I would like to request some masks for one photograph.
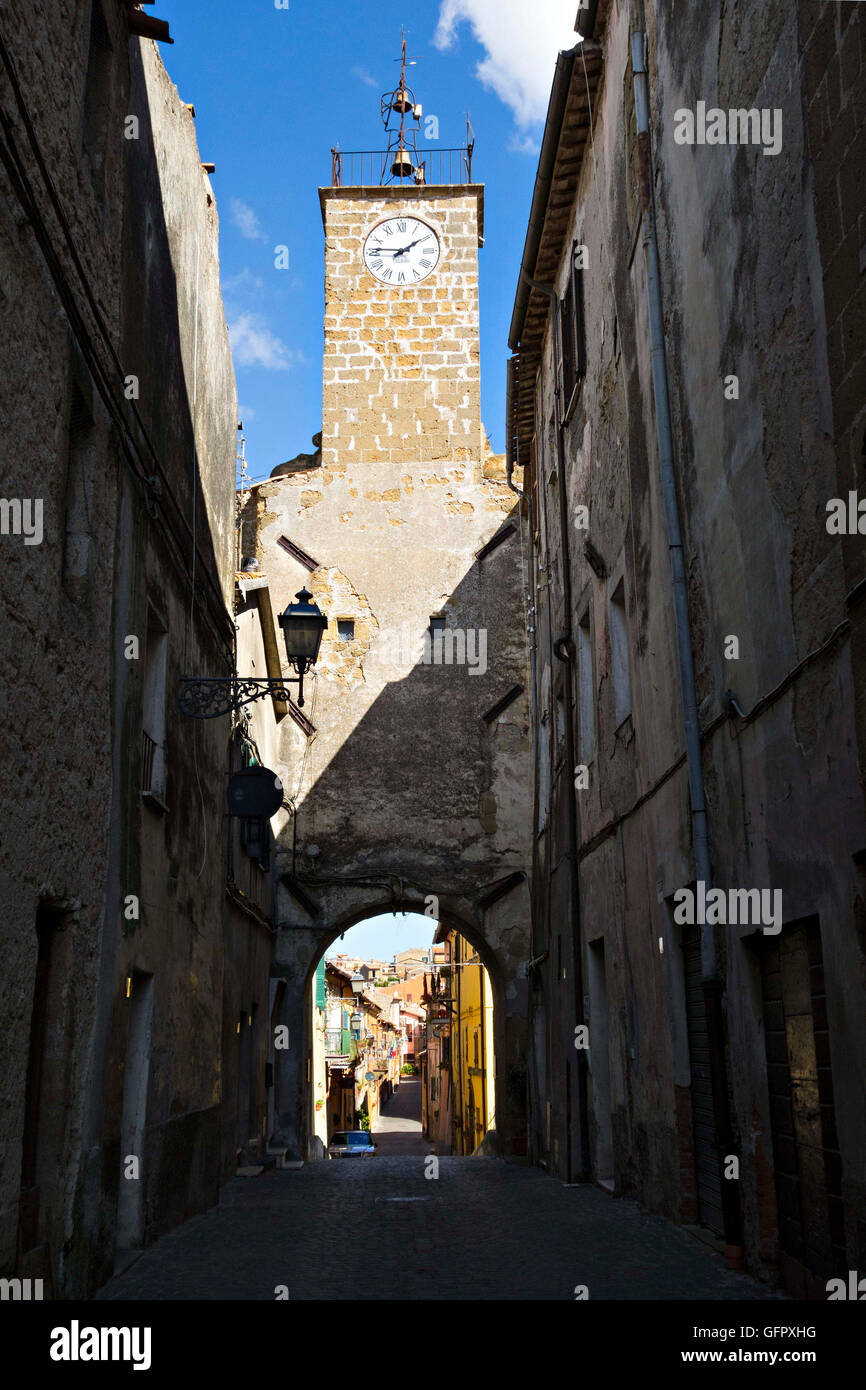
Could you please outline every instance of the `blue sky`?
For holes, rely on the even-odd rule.
[[[343,938],[339,938],[328,948],[326,955],[330,958],[343,954],[390,961],[397,952],[416,946],[430,946],[437,923],[431,917],[413,913],[372,917],[347,931]]]
[[[312,448],[311,436],[320,429],[324,243],[317,188],[330,182],[330,149],[375,150],[385,148],[378,99],[398,81],[401,25],[406,27],[409,53],[419,59],[408,75],[426,114],[439,117],[439,137],[429,148],[462,146],[468,110],[477,137],[473,174],[485,186],[485,246],[480,255],[482,415],[496,451],[504,450],[504,394],[508,331],[544,119],[557,50],[573,46],[577,0],[344,0],[291,0],[279,10],[273,0],[160,0],[154,13],[169,20],[174,44],[161,46],[164,62],[183,99],[194,104],[201,159],[217,166],[212,178],[219,209],[223,292],[232,339],[250,478],[266,477],[275,465]],[[288,269],[275,269],[276,246],[288,247]]]

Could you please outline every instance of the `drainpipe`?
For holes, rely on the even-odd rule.
[[[566,799],[569,871],[572,907],[572,963],[575,997],[575,1017],[580,1025],[584,1022],[583,968],[579,905],[578,840],[576,793],[573,780],[577,757],[573,723],[573,669],[574,645],[571,634],[572,606],[571,568],[567,492],[564,464],[565,457],[563,411],[558,374],[554,373],[555,428],[560,534],[563,574],[564,621],[567,629],[553,643],[554,655],[564,663],[566,709],[565,730],[569,791]],[[591,1175],[589,1145],[587,1065],[586,1050],[582,1048],[577,1053],[579,1178],[587,1181]],[[554,341],[554,358],[558,358],[561,330],[559,297],[554,287],[535,280],[523,266],[520,275],[529,287],[545,295],[550,302]]]
[[[642,238],[646,262],[652,376],[659,463],[672,576],[680,680],[690,792],[692,835],[697,879],[711,889],[711,871],[689,609],[674,466],[671,416],[665,351],[660,267],[654,204],[649,125],[649,92],[645,58],[646,38],[641,17],[631,35],[631,47],[642,214]],[[733,1140],[726,1070],[721,982],[713,924],[701,924],[702,983],[706,1007],[715,1133],[719,1164],[727,1263],[733,1267],[742,1263],[742,1223],[736,1183],[723,1177],[723,1156],[731,1151]]]

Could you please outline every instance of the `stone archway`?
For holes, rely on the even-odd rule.
[[[517,1161],[526,1158],[527,1112],[527,987],[526,968],[529,915],[528,886],[520,875],[488,887],[481,900],[458,897],[439,899],[438,920],[459,932],[478,952],[490,978],[494,999],[494,1050],[497,1061],[495,1086],[496,1150],[503,1157]],[[277,937],[272,975],[285,982],[279,1023],[288,1030],[288,1046],[274,1051],[274,1083],[284,1103],[275,1113],[271,1143],[295,1162],[307,1157],[308,1123],[307,1087],[311,1032],[310,1000],[313,975],[324,953],[339,936],[365,919],[393,911],[423,914],[427,895],[405,883],[401,900],[374,898],[356,887],[332,885],[321,908],[332,924],[327,927],[284,926]]]

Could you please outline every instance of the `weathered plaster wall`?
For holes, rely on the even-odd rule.
[[[22,128],[17,133],[33,194],[5,186],[0,224],[0,286],[20,328],[3,364],[4,473],[2,493],[44,498],[46,535],[38,548],[4,535],[2,602],[8,655],[2,675],[6,705],[3,804],[20,806],[3,841],[4,1001],[12,1028],[4,1054],[0,1135],[0,1259],[4,1271],[46,1278],[54,1295],[83,1296],[112,1272],[121,1163],[120,1137],[133,971],[153,974],[154,1002],[146,1131],[140,1165],[146,1240],[214,1200],[219,1179],[221,1027],[225,909],[225,722],[183,727],[174,700],[181,673],[229,673],[234,634],[225,603],[233,588],[233,488],[236,417],[233,371],[219,292],[216,209],[201,167],[191,114],[167,78],[154,44],[128,38],[125,6],[98,6],[106,26],[93,49],[89,5],[70,13],[50,4],[35,28],[29,11],[14,5],[4,11],[4,35],[83,270],[79,271]],[[61,912],[53,934],[35,1186],[26,1196],[27,1222],[19,1241],[19,1199],[31,1021],[36,996],[37,905]],[[141,799],[142,699],[149,603],[167,630],[165,810]],[[266,995],[267,953],[247,965]],[[125,117],[139,118],[137,139],[124,139]],[[138,377],[138,395],[124,391],[126,375]]]
[[[676,26],[660,22],[655,36],[659,78],[656,138],[661,239],[670,327],[672,383],[693,574],[692,606],[701,715],[706,723],[723,710],[724,690],[732,687],[747,714],[830,636],[847,615],[841,546],[826,531],[826,501],[837,494],[826,320],[808,131],[801,31],[785,5],[745,11],[720,3]],[[781,888],[786,924],[817,913],[820,919],[836,1115],[848,1212],[849,1255],[856,1258],[854,1213],[866,1211],[866,1139],[862,953],[850,929],[860,876],[852,856],[863,847],[863,794],[858,772],[850,646],[834,642],[747,726],[719,732],[708,747],[707,784],[715,871],[721,884]],[[754,954],[737,941],[750,932],[731,928],[727,940],[729,1019],[737,1119],[749,1170],[742,1187],[753,1250],[760,1238],[755,1156],[770,1124],[761,1043],[759,978]],[[719,106],[751,105],[782,111],[783,147],[776,157],[754,147],[694,148],[672,145],[670,111],[703,95]],[[732,371],[740,378],[740,400],[724,401],[721,378]],[[739,635],[740,659],[724,660],[725,635]],[[707,55],[705,72],[683,62],[697,47]]]
[[[829,405],[835,364],[829,356],[799,32],[787,7],[714,4],[676,13],[647,5],[652,138],[676,464],[686,548],[714,877],[719,886],[782,889],[786,924],[818,913],[823,940],[832,1066],[850,1260],[857,1261],[857,1221],[863,1210],[863,962],[854,927],[863,821],[841,548],[825,531],[825,501],[839,493]],[[570,506],[589,506],[589,538],[607,568],[601,579],[584,560],[582,532],[572,532],[574,621],[590,614],[596,737],[588,790],[580,791],[580,917],[585,942],[605,941],[614,1168],[617,1187],[682,1220],[695,1220],[688,1054],[683,1052],[682,982],[670,966],[678,945],[669,914],[670,894],[694,878],[666,538],[658,477],[638,185],[628,33],[632,6],[612,6],[592,149],[587,153],[568,234],[589,248],[586,294],[588,376],[566,439]],[[719,928],[747,1258],[754,1270],[773,1273],[776,1244],[769,1106],[755,928]],[[552,474],[552,347],[548,336],[538,414],[538,741],[556,766],[555,716],[556,666],[548,644],[563,626],[561,561]],[[781,109],[783,152],[771,157],[754,146],[682,146],[673,142],[674,111],[708,105]],[[609,597],[624,576],[630,644],[631,716],[615,728]],[[555,903],[565,824],[563,779],[535,865],[536,919]],[[560,1097],[572,1015],[558,1001],[550,963],[541,1007],[554,1040],[541,1089]],[[565,1108],[555,1102],[550,1151],[562,1165]],[[590,1057],[590,1126],[596,1162],[600,1130]],[[726,690],[733,689],[748,720],[730,719]],[[725,376],[739,377],[739,400],[725,400]],[[739,636],[739,660],[724,658],[727,636]],[[542,755],[541,788],[552,774]]]
[[[54,939],[47,1049],[55,1067],[52,1112],[43,1127],[37,1174],[41,1208],[31,1244],[51,1239],[51,1258],[40,1252],[21,1273],[57,1280],[59,1251],[69,1232],[69,1214],[81,1143],[84,1097],[89,1071],[103,886],[111,804],[111,688],[112,572],[119,460],[108,416],[69,337],[59,289],[45,265],[39,238],[60,241],[35,156],[4,80],[4,107],[13,119],[15,148],[29,177],[25,207],[0,166],[0,313],[8,326],[0,348],[0,496],[43,500],[42,544],[26,547],[20,534],[0,537],[0,622],[5,637],[0,675],[0,796],[5,810],[0,861],[0,904],[4,961],[0,998],[7,1023],[0,1065],[0,1267],[10,1274],[16,1265],[29,1037],[37,955],[36,918],[40,901],[64,912]],[[122,241],[122,152],[119,142],[106,144],[99,173],[82,153],[84,73],[89,33],[87,6],[71,14],[51,3],[37,26],[27,5],[4,6],[3,30],[40,145],[57,186],[88,282],[98,298],[108,333],[116,334],[120,317],[119,270]],[[68,449],[73,382],[79,386],[93,420],[77,436],[77,465],[88,477],[89,542],[66,542],[67,493],[77,485]],[[67,249],[60,246],[61,275],[84,312],[87,332],[98,345],[100,335]],[[127,76],[117,67],[106,84],[106,99],[115,111],[125,104]],[[126,44],[123,16],[115,14],[111,37]],[[70,69],[83,75],[81,82],[69,82]]]

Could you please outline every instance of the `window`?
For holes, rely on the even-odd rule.
[[[444,632],[446,628],[446,620],[444,616],[436,615],[430,617],[429,626],[429,630],[432,635]]]
[[[141,793],[164,806],[165,795],[166,678],[167,660],[167,632],[164,624],[153,609],[149,607],[146,640],[142,722],[142,754]]]
[[[615,725],[617,729],[631,713],[631,699],[629,665],[628,635],[624,583],[621,578],[610,599],[609,611]]]
[[[588,607],[578,623],[577,634],[577,672],[579,716],[579,752],[581,763],[588,765],[595,753],[595,689],[590,614]]]
[[[473,1045],[474,1065],[477,1069],[479,1066],[479,1037],[478,1030],[475,1028],[473,1035]]]
[[[573,245],[568,285],[560,306],[561,341],[558,347],[558,367],[562,398],[562,407],[565,417],[569,414],[578,383],[586,376],[586,355],[584,301],[584,272],[581,264],[580,247],[576,241]]]
[[[353,619],[347,618],[337,619],[337,625],[338,639],[342,641],[350,641],[354,640],[355,630],[355,624]]]

